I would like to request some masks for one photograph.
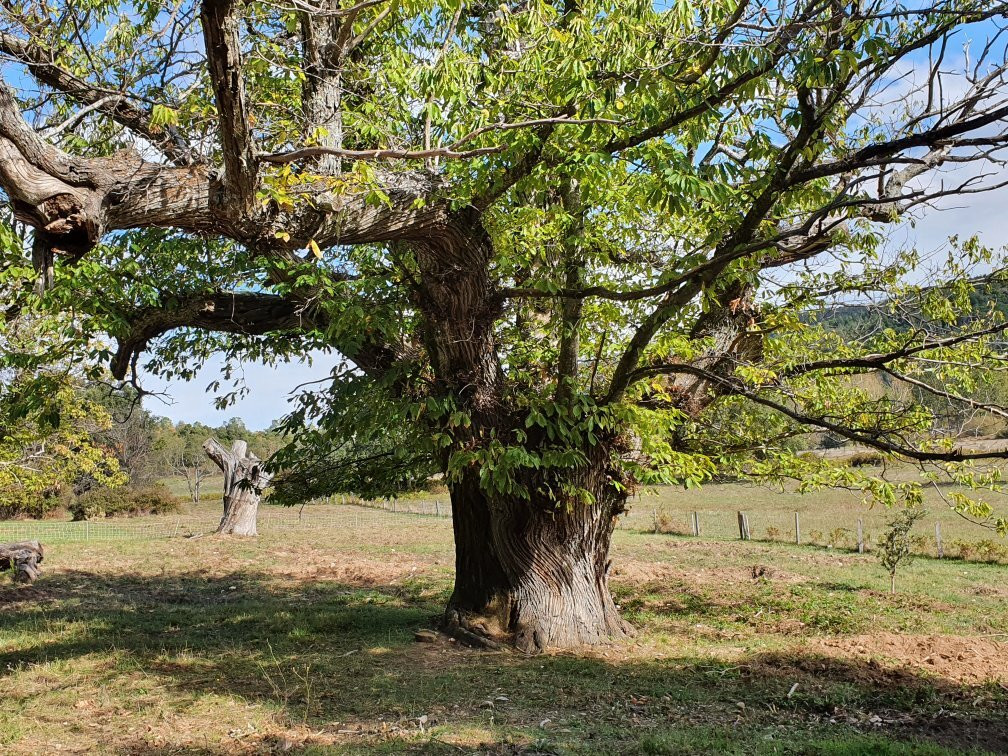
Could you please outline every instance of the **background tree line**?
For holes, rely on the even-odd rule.
[[[47,401],[29,405],[24,402],[24,387],[42,378],[24,379],[10,373],[0,385],[0,518],[57,516],[68,510],[77,517],[133,512],[139,514],[177,507],[177,499],[165,485],[166,478],[184,478],[189,498],[194,504],[200,501],[202,483],[217,471],[201,448],[206,438],[215,437],[227,446],[239,439],[247,441],[252,452],[265,460],[282,445],[282,435],[272,430],[252,431],[237,417],[215,427],[202,423],[173,422],[146,409],[133,389],[120,390],[97,382],[84,382],[62,375],[44,376],[51,386]]]

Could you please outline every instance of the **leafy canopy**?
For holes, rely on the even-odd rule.
[[[20,1],[3,10],[0,48],[19,63],[5,79],[20,86],[20,106],[68,156],[100,156],[137,144],[148,161],[165,166],[210,166],[225,204],[209,213],[126,215],[38,288],[21,239],[7,244],[0,282],[20,316],[72,313],[52,343],[63,358],[137,377],[137,365],[166,377],[190,378],[211,354],[225,356],[223,404],[238,395],[241,361],[277,362],[320,351],[335,362],[332,384],[304,390],[285,426],[293,440],[274,460],[293,473],[278,489],[288,499],[342,489],[379,494],[420,483],[436,468],[455,481],[475,470],[485,492],[584,503],[593,494],[563,477],[603,455],[624,492],[637,483],[699,484],[717,472],[766,480],[852,486],[885,503],[920,498],[920,484],[896,485],[798,453],[810,434],[826,433],[938,468],[927,474],[990,490],[999,487],[998,472],[957,454],[934,397],[997,415],[994,405],[975,406],[978,385],[1003,368],[1003,313],[982,303],[1002,281],[1003,252],[958,239],[943,262],[887,244],[885,227],[940,197],[992,188],[979,170],[1005,145],[1003,5],[987,0],[942,0],[933,4],[796,2],[777,4],[623,1],[476,3],[407,0],[367,3],[128,3],[88,0],[52,7]],[[854,338],[835,326],[835,305],[856,296],[886,315]],[[982,499],[962,497],[955,508],[1004,528]],[[213,72],[236,61],[243,92],[230,91]],[[942,167],[973,172],[946,187],[926,180]],[[975,35],[990,41],[967,62],[952,53]],[[95,104],[104,91],[122,93],[127,105]],[[40,29],[50,14],[60,19],[43,39]],[[861,378],[881,374],[885,390]]]

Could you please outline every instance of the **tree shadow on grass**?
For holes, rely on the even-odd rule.
[[[444,591],[416,581],[402,585],[349,584],[326,581],[300,583],[246,570],[210,577],[197,572],[145,577],[66,570],[29,589],[0,588],[0,634],[18,638],[17,648],[0,649],[0,680],[29,665],[106,654],[125,661],[93,672],[114,688],[126,669],[143,671],[177,701],[214,694],[266,705],[291,725],[288,733],[260,733],[230,745],[155,744],[133,736],[113,746],[126,753],[230,753],[240,750],[357,753],[458,753],[461,730],[463,752],[501,753],[936,753],[939,747],[1008,752],[1008,701],[998,686],[971,686],[860,660],[828,658],[811,652],[755,653],[732,662],[691,658],[643,661],[614,652],[615,661],[575,653],[534,657],[462,650],[449,643],[416,644],[413,630],[430,625],[442,606]]]

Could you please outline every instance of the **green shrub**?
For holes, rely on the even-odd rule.
[[[75,520],[81,520],[120,516],[134,516],[170,513],[179,511],[180,505],[179,499],[171,493],[162,483],[149,486],[133,488],[128,487],[115,489],[101,488],[92,489],[77,497],[70,510]]]
[[[933,551],[936,552],[937,548],[935,540],[933,536],[925,535],[915,535],[911,537],[911,549],[918,554],[928,554]],[[935,544],[933,550],[931,546],[933,542]]]
[[[425,494],[432,495],[449,495],[450,491],[447,485],[440,479],[435,479],[431,478],[427,483],[423,491]]]
[[[849,529],[841,527],[837,527],[830,532],[828,538],[828,544],[836,548],[846,548],[850,546],[852,542],[852,533]]]
[[[55,515],[69,507],[72,496],[69,486],[58,485],[39,494],[23,487],[11,487],[4,491],[3,499],[0,503],[0,519],[44,519]]]
[[[891,593],[896,593],[895,576],[898,566],[910,564],[914,555],[914,549],[917,544],[911,531],[915,524],[925,517],[927,511],[913,507],[906,507],[888,522],[888,529],[879,540],[876,550],[880,561],[890,576],[890,587]]]
[[[973,543],[960,540],[953,540],[950,545],[950,553],[958,553],[958,556],[965,561],[969,561],[975,551],[975,547]]]
[[[1002,545],[990,539],[981,539],[975,543],[977,557],[979,561],[993,563],[1002,562],[1008,559],[1008,550]]]

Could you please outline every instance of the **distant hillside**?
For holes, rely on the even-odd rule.
[[[887,302],[867,304],[856,303],[836,305],[814,315],[811,319],[852,338],[859,338],[886,328],[892,328],[898,330],[907,330],[916,325],[922,325],[927,321],[922,315],[911,310],[903,310],[895,314],[891,312]],[[992,306],[1008,318],[1008,282],[999,281],[986,285],[972,294],[971,299],[974,312],[986,314]]]

